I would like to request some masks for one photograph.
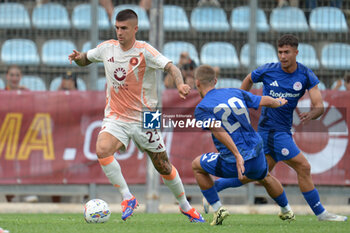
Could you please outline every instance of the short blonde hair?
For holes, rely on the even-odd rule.
[[[195,79],[199,81],[201,84],[206,85],[210,85],[215,86],[215,81],[216,73],[214,69],[209,65],[202,65],[198,67],[197,68],[195,71]]]

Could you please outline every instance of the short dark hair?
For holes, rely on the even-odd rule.
[[[124,21],[132,19],[134,19],[138,20],[138,16],[137,15],[133,10],[129,9],[126,9],[121,11],[117,14],[116,19],[116,21]]]
[[[297,37],[291,34],[286,34],[279,38],[279,40],[277,42],[277,46],[279,47],[283,47],[284,45],[288,45],[292,47],[298,48],[298,46],[299,42]]]

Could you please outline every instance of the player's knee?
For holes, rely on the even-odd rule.
[[[309,162],[306,161],[304,162],[303,163],[299,165],[297,173],[298,171],[299,175],[304,175],[304,176],[306,175],[307,176],[311,174],[311,166]]]
[[[99,158],[103,158],[111,155],[114,154],[114,151],[112,151],[109,145],[102,143],[98,143],[96,146],[96,153],[98,157]]]
[[[192,163],[192,169],[193,171],[197,171],[197,170],[201,169],[200,162],[200,156],[199,156],[193,160]]]

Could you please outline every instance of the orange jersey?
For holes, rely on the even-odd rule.
[[[105,117],[112,119],[118,119],[127,122],[141,122],[142,118],[142,111],[146,109],[151,110],[155,108],[158,100],[157,95],[157,87],[156,70],[160,69],[163,70],[167,63],[172,62],[165,57],[149,44],[142,41],[136,41],[132,48],[127,51],[122,50],[117,40],[109,40],[102,43],[95,48],[88,51],[87,56],[88,60],[92,62],[104,62],[105,72],[107,81],[106,98]]]

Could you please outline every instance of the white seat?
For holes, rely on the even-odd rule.
[[[239,60],[236,51],[235,47],[230,43],[226,42],[209,42],[204,45],[201,49],[200,56],[202,65],[203,64],[207,64],[213,66],[217,66],[221,68],[236,68],[240,66]]]
[[[214,7],[195,7],[191,12],[191,24],[193,28],[197,31],[204,32],[226,32],[230,30],[230,26],[228,22],[226,14],[224,10],[220,8]]]
[[[89,30],[91,27],[91,4],[88,4],[84,3],[86,4],[81,4],[74,7],[72,15],[72,24],[74,28],[79,29]],[[98,6],[98,28],[101,29],[110,29],[110,24],[106,10],[102,6]]]
[[[164,56],[165,56],[171,60],[172,60],[174,64],[177,64],[179,60],[181,52],[188,52],[190,57],[196,64],[197,65],[199,65],[199,59],[197,51],[194,45],[188,42],[180,41],[171,41],[173,42],[168,42],[164,44],[163,51]]]
[[[5,85],[6,86],[4,81],[2,81],[4,80],[0,78],[0,89],[5,89]]]
[[[300,8],[292,7],[284,7],[280,8],[274,8],[270,16],[270,24],[273,30],[280,32],[307,32],[309,29],[306,18],[304,13]]]
[[[17,3],[7,2],[5,3],[0,3],[0,28],[5,29],[26,29],[30,28],[30,18],[27,10],[24,6],[23,4]]]
[[[164,5],[163,12],[164,10],[164,17],[163,15],[164,21],[164,30],[167,31],[188,31],[190,28],[189,22],[185,11],[182,7],[174,5]]]
[[[322,32],[327,33],[325,32],[334,33],[339,32],[341,33],[348,32],[348,28],[345,17],[341,9],[334,7],[317,7],[312,10],[310,14],[310,25],[311,29],[317,32]]]
[[[256,65],[259,66],[263,65],[267,63],[276,62],[278,62],[278,59],[275,48],[270,44],[263,42],[258,42],[257,44]],[[240,57],[241,64],[247,67],[250,65],[250,47],[248,43],[243,46],[241,50]]]
[[[98,77],[97,84],[97,90],[102,91],[103,89],[103,92],[106,88],[106,78],[104,77],[100,77],[99,79]]]
[[[24,75],[20,81],[20,86],[24,86],[33,91],[46,91],[46,86],[44,82],[40,77],[36,76],[30,76]]]
[[[43,44],[42,51],[42,60],[43,64],[50,66],[72,66],[69,61],[68,59],[68,55],[72,53],[72,51],[77,48],[76,47],[72,41],[67,40],[63,40],[57,39],[59,40],[51,40],[47,41]],[[74,61],[73,64],[75,64]]]
[[[321,55],[321,62],[324,67],[328,69],[335,70],[350,70],[350,44],[340,43],[330,43],[328,44],[322,48]]]
[[[299,52],[296,58],[298,62],[299,62],[311,69],[318,69],[319,67],[319,61],[316,54],[316,51],[312,45],[304,43],[299,43],[299,44],[298,48]]]
[[[1,53],[1,58],[2,62],[6,64],[27,65],[39,65],[40,61],[36,45],[34,42],[28,39],[8,39],[10,40],[6,40],[2,46]]]
[[[37,5],[34,9],[32,15],[32,20],[33,26],[39,29],[70,29],[71,27],[70,21],[68,15],[68,13],[66,9],[63,5],[56,3],[47,3],[45,4]]]
[[[231,21],[230,19],[232,29],[236,31],[242,32],[246,32],[249,31],[250,27],[250,7],[248,6],[241,6],[233,9],[231,13]],[[269,31],[270,28],[267,22],[267,19],[265,14],[263,10],[261,9],[257,9],[256,22],[257,31],[261,32],[265,32]]]

